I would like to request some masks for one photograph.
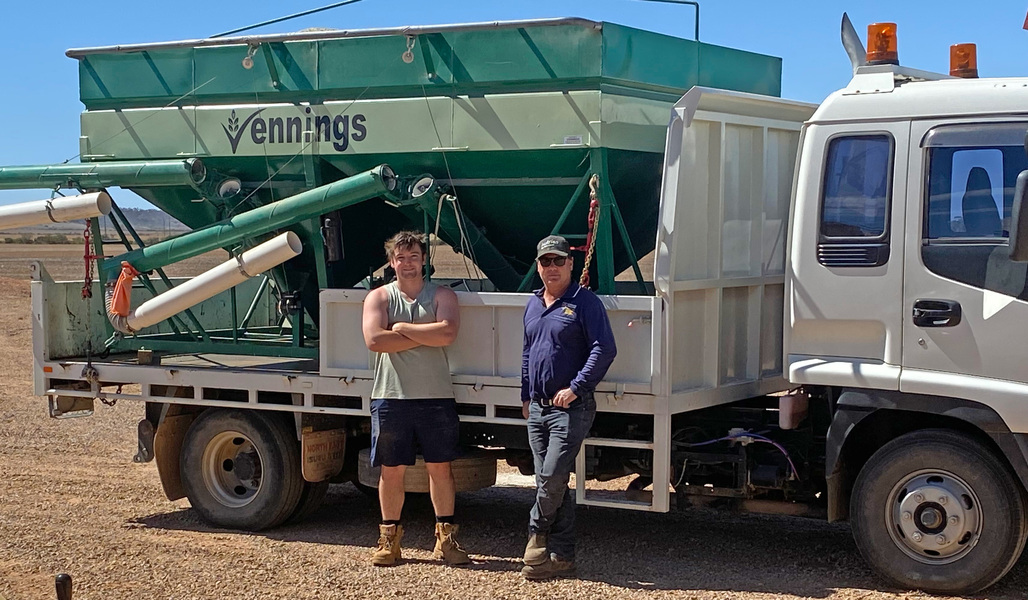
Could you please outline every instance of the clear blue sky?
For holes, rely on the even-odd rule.
[[[40,0],[4,4],[0,54],[0,165],[55,164],[77,155],[78,117],[77,62],[63,55],[67,48],[200,38],[238,27],[329,4],[331,0],[296,0],[289,2],[226,0],[147,2],[136,0],[104,0],[100,2]],[[957,2],[952,0],[780,0],[701,0],[701,41],[783,57],[783,97],[817,103],[847,82],[852,71],[839,41],[839,22],[845,10],[862,36],[869,22],[893,21],[898,23],[900,61],[908,66],[935,71],[948,70],[948,48],[951,43],[977,42],[980,76],[1028,76],[1028,32],[1022,29],[1028,6],[1028,0],[985,0]],[[503,2],[439,0],[363,0],[359,3],[261,29],[257,33],[293,31],[308,27],[358,28],[573,16],[613,22],[684,37],[693,35],[692,7],[632,0],[508,0]],[[0,192],[0,203],[43,198],[47,192],[33,191]],[[149,207],[147,203],[127,192],[114,195],[124,206]]]

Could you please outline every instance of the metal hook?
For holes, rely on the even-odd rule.
[[[406,37],[406,51],[402,55],[402,60],[407,64],[413,63],[414,59],[413,49],[415,45],[416,41],[416,36],[409,34]]]
[[[253,68],[254,64],[253,57],[256,53],[256,52],[260,44],[249,44],[246,57],[242,60],[242,64],[243,68],[248,70]]]

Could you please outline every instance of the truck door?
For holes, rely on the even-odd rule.
[[[999,411],[1014,431],[1028,431],[1028,418],[1018,417],[1015,408],[1028,394],[1028,307],[1027,264],[1009,260],[1008,234],[1016,177],[1028,164],[1024,144],[1028,122],[919,123],[912,126],[910,151],[908,225],[903,305],[904,323],[901,391],[966,398],[986,403]]]
[[[905,175],[909,122],[813,124],[806,129],[798,175],[790,251],[788,357],[790,382],[898,389],[901,354],[903,238],[907,179]]]

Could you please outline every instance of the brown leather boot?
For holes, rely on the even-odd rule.
[[[535,566],[540,565],[547,561],[549,556],[547,549],[547,535],[544,533],[532,533],[526,546],[523,561],[526,566]]]
[[[461,548],[454,538],[459,530],[459,526],[451,523],[436,523],[435,530],[436,543],[433,554],[434,558],[443,560],[450,565],[458,565],[467,564],[471,562],[467,552]]]
[[[378,547],[372,557],[372,564],[376,566],[393,566],[401,557],[401,543],[403,535],[403,528],[399,525],[390,525],[380,524],[380,537],[378,543]]]
[[[542,580],[571,575],[575,570],[576,566],[573,560],[566,560],[559,557],[555,554],[550,554],[543,563],[536,565],[526,565],[521,572],[523,577],[528,580]]]

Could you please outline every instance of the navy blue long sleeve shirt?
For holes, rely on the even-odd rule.
[[[593,393],[597,384],[602,380],[616,355],[616,345],[606,311],[600,299],[591,291],[572,281],[564,295],[549,307],[545,305],[542,289],[535,291],[526,308],[524,319],[525,332],[522,365],[521,397],[523,401],[546,399],[552,399],[559,390],[569,387],[579,397]]]

